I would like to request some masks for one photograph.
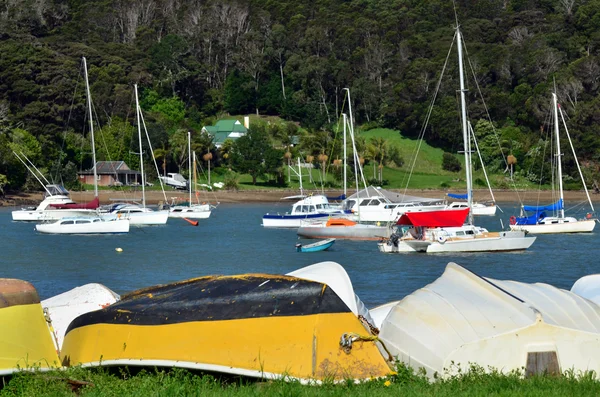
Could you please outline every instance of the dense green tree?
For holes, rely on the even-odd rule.
[[[271,142],[266,131],[251,127],[246,135],[239,138],[234,142],[229,157],[233,168],[236,172],[249,174],[252,178],[252,182],[255,186],[258,178],[262,178],[269,173],[273,174],[278,172],[282,165],[283,155],[283,151],[272,148]]]

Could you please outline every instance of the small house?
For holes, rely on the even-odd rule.
[[[141,184],[141,173],[138,171],[131,170],[124,161],[98,161],[96,164],[96,172],[99,186],[112,186],[135,185]],[[78,172],[79,181],[83,184],[94,184],[94,169]]]
[[[203,127],[202,132],[210,135],[216,148],[220,148],[227,139],[235,140],[242,136],[246,135],[248,129],[240,121],[236,120],[220,120],[213,126],[207,126]]]

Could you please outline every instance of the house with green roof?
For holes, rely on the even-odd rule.
[[[207,126],[203,127],[202,132],[210,135],[216,148],[220,148],[226,139],[235,140],[242,136],[246,135],[247,129],[240,121],[236,120],[220,120],[213,126]]]

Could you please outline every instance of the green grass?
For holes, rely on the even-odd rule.
[[[356,384],[350,380],[337,384],[328,383],[321,385],[306,386],[294,381],[265,381],[234,377],[219,377],[178,369],[148,369],[138,370],[123,368],[110,370],[103,368],[88,369],[76,368],[45,373],[20,373],[5,379],[0,393],[0,397],[17,396],[214,396],[226,395],[231,396],[396,396],[563,396],[597,396],[600,392],[600,384],[593,374],[578,376],[568,372],[562,376],[538,376],[525,379],[518,373],[503,375],[496,372],[486,373],[482,368],[473,366],[470,371],[430,383],[426,378],[403,365],[398,365],[396,373],[387,377]]]

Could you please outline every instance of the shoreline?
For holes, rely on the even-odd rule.
[[[200,196],[200,200],[210,203],[269,203],[281,202],[284,197],[300,194],[296,189],[266,189],[264,190],[242,190],[230,191],[226,190],[204,193]],[[553,191],[540,191],[524,190],[520,191],[504,190],[498,190],[493,193],[497,202],[505,202],[550,203],[553,199]],[[43,192],[23,192],[14,194],[7,194],[4,198],[0,198],[0,206],[10,206],[37,205],[43,198]],[[99,196],[101,204],[108,204],[112,202],[132,200],[141,201],[141,191],[125,191],[101,190]],[[445,195],[451,191],[436,189],[410,189],[405,191],[398,189],[385,189],[394,192],[415,196],[452,200]],[[165,201],[162,191],[146,191],[146,204],[155,205]],[[585,191],[564,191],[564,197],[566,201],[587,202]],[[72,199],[77,202],[91,201],[94,196],[93,191],[75,191],[70,193]],[[180,200],[187,201],[188,194],[182,191],[168,190],[165,194],[169,203],[175,198]],[[486,201],[492,199],[487,189],[474,190],[474,201]],[[342,194],[342,190],[331,190],[324,193],[334,197]],[[590,197],[593,202],[600,202],[600,194],[590,193]],[[349,190],[348,195],[354,194],[354,190]]]

